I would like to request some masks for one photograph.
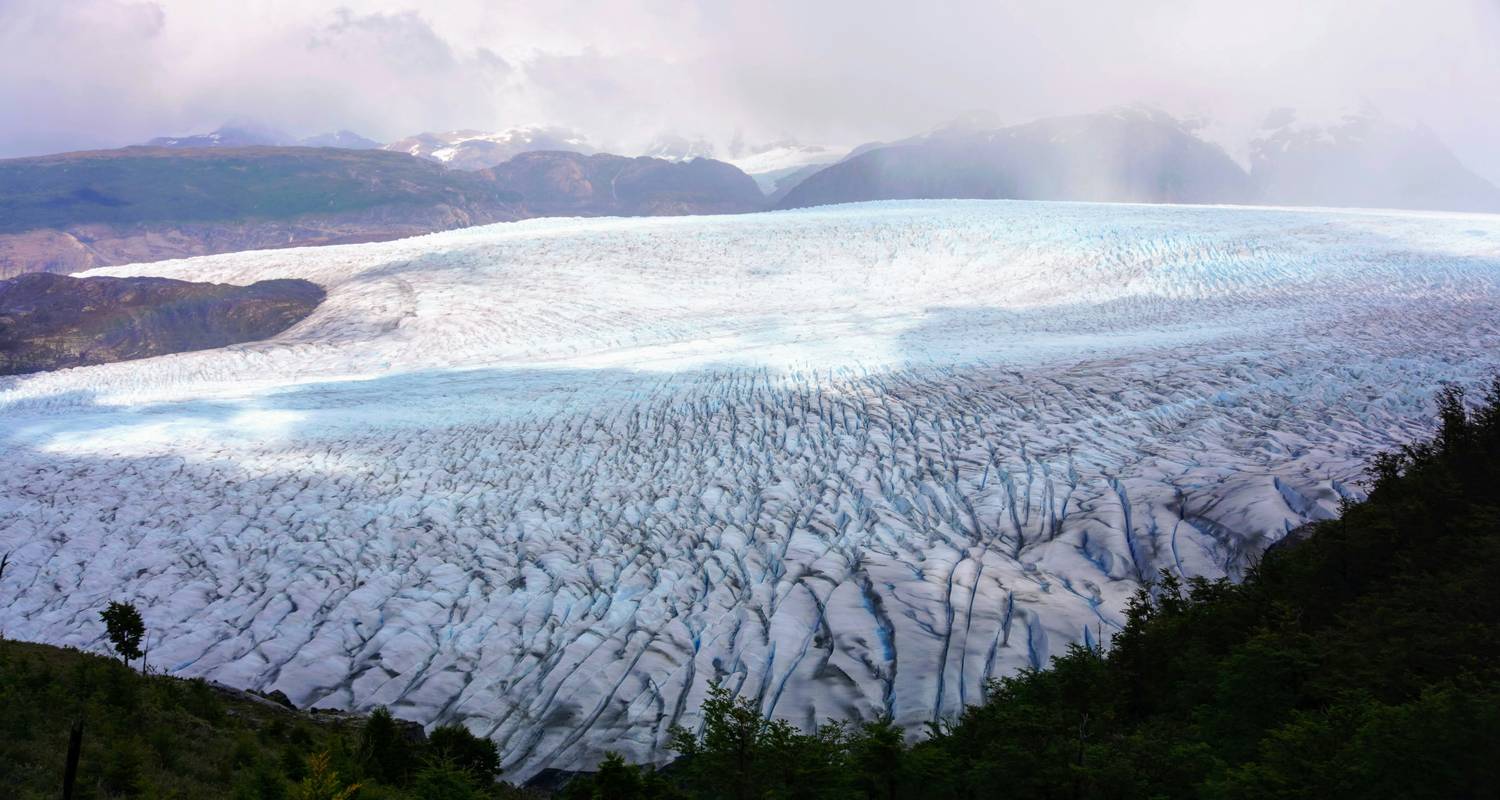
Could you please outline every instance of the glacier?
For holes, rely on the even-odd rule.
[[[694,726],[709,681],[719,680],[795,724],[890,715],[913,733],[982,699],[986,680],[1045,663],[1070,643],[1108,644],[1131,592],[1159,572],[1237,578],[1286,532],[1359,498],[1365,460],[1427,432],[1440,382],[1481,383],[1494,368],[1500,340],[1500,216],[1403,212],[926,200],[723,217],[528,220],[373,244],[241,253],[93,270],[242,284],[270,278],[307,278],[327,288],[328,300],[303,322],[267,342],[0,380],[0,552],[12,554],[0,587],[0,630],[7,636],[103,650],[98,611],[109,599],[135,601],[144,613],[153,668],[288,695],[300,705],[365,709],[380,704],[424,724],[458,720],[498,743],[512,780],[549,768],[590,768],[608,750],[659,762],[670,725]]]

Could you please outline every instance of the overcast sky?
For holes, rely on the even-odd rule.
[[[573,126],[604,147],[628,152],[662,132],[710,139],[724,151],[736,140],[754,145],[786,137],[839,146],[912,135],[970,110],[985,110],[1006,123],[1139,101],[1214,117],[1218,136],[1243,139],[1270,108],[1295,105],[1314,117],[1367,102],[1398,118],[1424,121],[1485,177],[1500,181],[1500,0],[1193,0],[969,2],[859,0],[625,1],[367,0],[0,0],[0,157],[122,145],[161,135],[207,131],[230,119],[253,119],[300,136],[344,127],[383,142],[424,130],[545,123]]]

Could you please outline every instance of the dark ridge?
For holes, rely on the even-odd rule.
[[[1234,203],[1250,201],[1254,196],[1249,177],[1222,149],[1198,139],[1178,121],[1159,111],[1135,108],[1097,114],[1054,118],[998,130],[944,132],[866,151],[805,178],[779,201],[778,209],[860,201],[906,199],[1005,199],[1176,203]]]
[[[764,197],[753,179],[732,165],[707,158],[679,162],[647,157],[630,158],[607,154],[588,155],[564,151],[534,151],[521,154],[483,173],[492,177],[498,186],[522,197],[527,214],[542,216],[569,215],[614,215],[643,216],[740,213],[760,210],[764,205]]]
[[[72,277],[47,273],[31,273],[0,282],[0,375],[18,374],[113,362],[244,343],[272,337],[304,319],[324,300],[324,289],[308,281],[288,279],[263,281],[247,286],[187,282],[160,278]]]

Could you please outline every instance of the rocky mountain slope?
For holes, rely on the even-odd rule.
[[[496,166],[526,152],[549,150],[589,153],[596,152],[583,135],[575,131],[555,126],[524,126],[493,133],[474,130],[423,133],[387,144],[383,149],[403,153],[438,162],[455,169],[478,170]]]
[[[489,180],[398,154],[372,150],[255,147],[251,148],[129,148],[0,161],[0,184],[8,188],[0,198],[0,278],[37,270],[69,272],[97,266],[239,250],[386,239],[519,217],[519,198],[506,193]]]
[[[1274,114],[1251,148],[1251,172],[1259,198],[1271,204],[1500,212],[1500,189],[1472,172],[1428,129],[1397,124],[1372,111],[1350,114],[1331,124],[1300,124],[1292,112]]]
[[[864,200],[905,199],[1018,199],[1192,203],[1242,203],[1253,197],[1248,177],[1220,148],[1199,140],[1168,115],[1148,109],[1132,108],[1097,114],[1055,118],[991,131],[948,131],[866,151],[808,177],[779,200],[779,209]]]
[[[539,216],[564,215],[655,215],[737,213],[760,210],[765,199],[753,179],[732,165],[708,159],[673,161],[644,157],[631,158],[604,154],[589,155],[553,151],[524,153],[488,171],[499,187],[523,197],[527,213]]]
[[[153,277],[99,277],[79,278],[47,273],[31,273],[0,282],[0,376],[96,364],[225,346],[272,337],[306,317],[325,298],[323,289],[308,281],[289,279],[259,281],[248,286],[197,283]]]
[[[562,152],[525,153],[492,170],[451,170],[433,160],[378,150],[249,147],[245,148],[132,148],[0,161],[0,184],[8,189],[0,198],[0,279],[31,271],[74,272],[98,266],[255,249],[384,240],[461,227],[545,215],[645,215],[742,212],[761,209],[764,200],[752,180],[730,164],[703,160],[684,162]]]
[[[145,146],[180,149],[187,148],[219,148],[230,147],[275,146],[331,147],[349,149],[371,149],[380,147],[379,143],[347,130],[340,130],[299,139],[269,127],[245,123],[225,125],[209,133],[172,137],[158,137],[147,142]]]

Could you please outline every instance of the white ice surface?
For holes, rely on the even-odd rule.
[[[103,648],[97,612],[109,599],[133,599],[145,611],[154,666],[258,689],[282,689],[300,704],[391,709],[426,723],[458,719],[499,742],[510,775],[593,764],[606,748],[655,759],[670,723],[693,725],[707,683],[716,676],[797,724],[890,713],[912,729],[980,699],[984,679],[1045,662],[1070,642],[1110,637],[1137,582],[1157,571],[1236,576],[1288,528],[1335,513],[1339,496],[1357,496],[1364,458],[1424,433],[1439,380],[1478,381],[1495,365],[1500,331],[1500,216],[995,202],[909,202],[709,218],[530,220],[377,244],[233,254],[96,271],[231,282],[299,276],[327,286],[328,301],[301,324],[265,343],[0,380],[0,551],[13,554],[0,587],[0,627],[8,636]]]

